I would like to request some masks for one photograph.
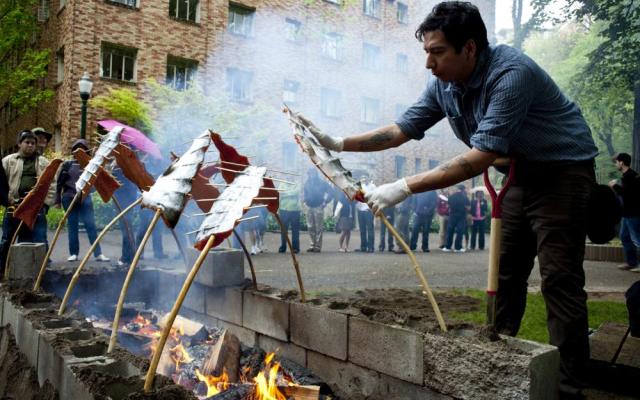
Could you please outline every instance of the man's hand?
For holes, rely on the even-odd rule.
[[[401,202],[412,194],[404,177],[398,180],[392,183],[382,185],[365,194],[365,199],[375,215],[380,211],[388,207],[391,207]]]
[[[298,118],[305,123],[308,127],[310,132],[313,134],[320,144],[331,151],[340,152],[343,150],[344,144],[344,139],[341,137],[336,137],[325,134],[318,129],[311,121],[305,118],[302,114],[298,114]]]
[[[608,184],[608,186],[612,188],[616,186],[618,183],[619,182],[615,179],[613,180],[611,180]]]

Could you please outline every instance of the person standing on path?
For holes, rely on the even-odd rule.
[[[375,246],[374,216],[367,204],[359,201],[356,205],[360,235],[360,252],[366,252],[373,253]],[[367,176],[363,176],[361,180],[362,186],[365,193],[374,188],[375,187]]]
[[[324,227],[324,208],[331,197],[331,187],[323,180],[319,176],[315,168],[308,169],[308,178],[304,186],[304,202],[307,207],[307,222],[310,239],[310,245],[306,252],[321,252],[322,244],[322,239]]]
[[[436,211],[438,215],[439,221],[439,248],[442,249],[446,247],[447,233],[448,226],[449,212],[448,199],[449,193],[448,189],[444,188],[438,196],[437,206]]]
[[[388,251],[392,252],[394,249],[394,239],[392,234],[388,230],[387,226],[381,222],[380,225],[380,240],[378,250],[382,253],[385,249],[385,235],[388,247]],[[388,207],[382,211],[385,216],[389,222],[393,227],[395,218],[395,207]]]
[[[417,242],[419,234],[422,234],[421,248],[423,252],[429,252],[429,235],[430,229],[438,201],[438,196],[436,191],[428,191],[416,195],[415,198],[414,221],[411,237],[410,250],[416,250],[417,246]]]
[[[484,250],[485,244],[485,222],[488,211],[488,204],[485,198],[482,190],[478,190],[474,195],[474,199],[471,201],[470,212],[472,220],[470,247],[471,250],[475,250],[476,244],[476,237],[479,250]]]
[[[470,201],[466,192],[466,187],[462,184],[457,186],[458,191],[449,197],[449,220],[447,234],[447,241],[446,245],[442,250],[446,252],[453,250],[455,252],[464,252],[466,251],[462,244],[463,237],[467,227],[467,221],[466,217],[468,213]],[[455,235],[455,246],[453,249],[454,243],[454,233]]]
[[[285,253],[287,248],[285,232],[289,229],[291,229],[291,239],[293,251],[298,254],[300,250],[299,239],[301,208],[300,197],[300,186],[297,182],[293,184],[285,184],[281,185],[280,202],[279,212],[283,225],[283,231],[281,231],[281,237],[280,246],[278,250],[279,253]]]
[[[396,206],[395,226],[394,226],[396,230],[403,239],[405,243],[409,243],[410,239],[409,230],[410,215],[411,216],[414,205],[414,197],[410,196]],[[403,248],[400,243],[396,238],[396,244],[397,248],[393,253],[400,254],[404,254],[405,252],[404,248]]]
[[[345,193],[341,191],[337,193],[338,197],[336,200],[336,207],[334,212],[334,216],[337,217],[336,230],[340,233],[339,244],[339,251],[345,253],[349,251],[349,244],[352,230],[354,226],[355,212],[353,201],[349,200]]]
[[[614,158],[615,166],[622,174],[621,183],[616,180],[609,181],[609,186],[620,196],[622,204],[622,218],[620,226],[620,239],[623,245],[626,264],[619,266],[620,269],[627,270],[634,272],[640,272],[640,266],[638,266],[638,256],[637,252],[640,247],[640,176],[637,172],[630,168],[631,156],[626,153],[619,153]]]

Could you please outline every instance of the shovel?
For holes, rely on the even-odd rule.
[[[489,176],[488,169],[484,171],[484,182],[490,196],[492,204],[491,217],[491,223],[489,249],[488,280],[487,285],[487,325],[493,330],[495,326],[496,310],[496,297],[498,288],[499,266],[499,261],[501,249],[501,244],[502,234],[501,230],[502,226],[502,202],[514,178],[514,166],[515,162],[512,159],[509,164],[509,173],[506,182],[498,194],[490,181]]]

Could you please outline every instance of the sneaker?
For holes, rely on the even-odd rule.
[[[427,253],[431,252],[430,251],[430,249],[423,249],[422,252]]]
[[[110,260],[111,259],[107,257],[102,254],[101,254],[95,257],[95,259],[96,261],[101,262],[109,262]]]
[[[636,266],[632,266],[627,264],[623,264],[616,267],[621,270],[631,270],[635,268],[636,268]]]
[[[124,266],[128,265],[128,263],[121,261],[123,260],[118,260],[117,265],[120,266]]]
[[[67,259],[68,262],[73,262],[78,260],[78,256],[74,254],[75,255],[70,255]]]
[[[278,250],[279,253],[284,253],[286,252],[286,248],[282,247],[281,246]]]
[[[251,255],[255,255],[259,252],[258,251],[255,245],[251,247],[250,255],[251,253]]]
[[[455,249],[454,252],[457,253],[465,253],[466,251],[466,249],[464,248],[460,248],[462,249]]]
[[[446,247],[442,247],[441,250],[444,252],[451,252],[451,249],[450,249]]]
[[[628,271],[633,272],[640,273],[640,267],[636,267],[631,269]]]

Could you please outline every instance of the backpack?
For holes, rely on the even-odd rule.
[[[603,244],[608,242],[616,236],[616,226],[620,221],[622,217],[622,207],[616,194],[609,186],[597,184],[592,188],[588,206],[588,218],[587,235],[591,242],[597,244]]]

